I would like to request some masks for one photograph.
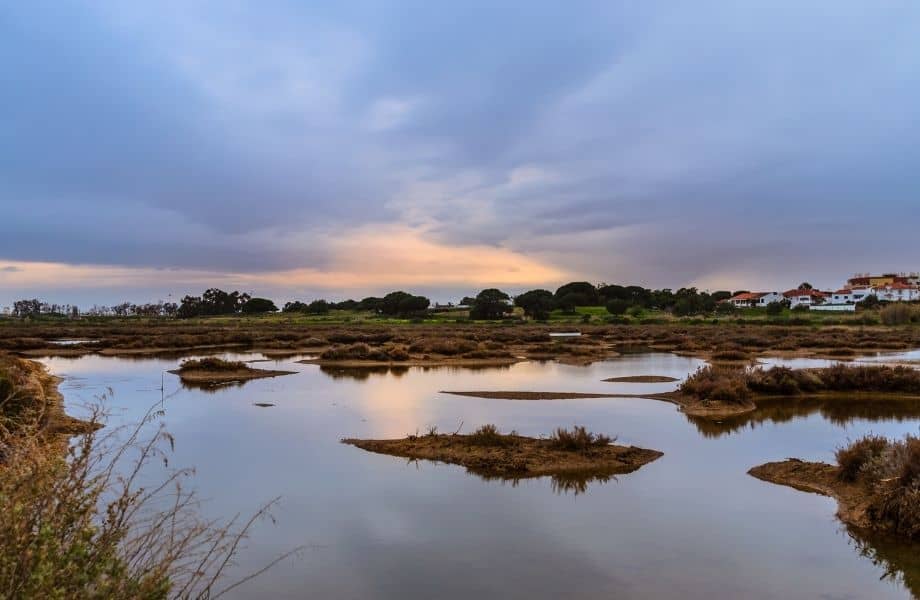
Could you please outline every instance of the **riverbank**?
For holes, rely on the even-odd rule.
[[[908,541],[920,542],[920,437],[908,434],[902,440],[892,440],[885,437],[870,434],[836,450],[837,465],[806,462],[796,459],[764,464],[750,469],[749,474],[763,480],[829,496],[838,500],[838,517],[849,525],[896,536]]]
[[[805,462],[799,459],[788,459],[784,461],[766,463],[749,469],[748,474],[760,480],[775,484],[788,486],[801,491],[827,496],[835,499],[838,503],[837,515],[840,520],[855,527],[871,529],[873,525],[867,515],[870,497],[862,486],[839,480],[840,467],[824,463]]]
[[[33,427],[39,432],[49,434],[74,434],[87,431],[92,425],[86,422],[67,415],[64,409],[63,397],[57,389],[61,379],[49,373],[46,367],[38,362],[0,354],[0,397],[3,401],[0,417],[6,429],[12,431],[22,428]]]

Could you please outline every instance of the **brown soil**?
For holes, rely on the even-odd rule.
[[[6,375],[10,380],[15,382],[18,397],[23,399],[29,403],[29,415],[36,419],[43,431],[52,434],[75,434],[86,432],[93,424],[65,414],[63,397],[58,388],[61,378],[51,375],[45,366],[39,362],[0,355],[0,372]]]
[[[662,456],[661,452],[642,448],[613,445],[594,447],[584,452],[554,449],[550,440],[513,435],[501,437],[511,439],[510,443],[497,446],[476,445],[467,435],[436,434],[410,437],[401,439],[379,440],[345,439],[341,442],[372,452],[412,459],[422,459],[464,466],[472,473],[488,478],[519,479],[547,476],[567,478],[597,479],[632,472]]]
[[[248,367],[242,369],[226,370],[186,370],[176,369],[168,372],[178,375],[183,382],[209,385],[214,384],[233,383],[292,374],[297,372],[291,371],[256,369]]]
[[[859,528],[872,529],[872,523],[867,517],[867,510],[870,498],[864,487],[857,483],[846,483],[838,479],[839,467],[824,463],[805,462],[798,459],[788,459],[784,461],[767,463],[750,469],[748,473],[756,478],[772,483],[789,486],[802,491],[819,494],[835,498],[838,503],[837,516],[845,523]]]
[[[603,382],[628,383],[662,383],[680,381],[676,378],[657,375],[640,375],[636,376],[615,377],[604,379]]]

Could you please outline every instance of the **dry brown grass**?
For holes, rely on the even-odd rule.
[[[920,437],[909,435],[901,440],[891,440],[876,436],[867,436],[837,450],[837,457],[840,467],[839,476],[841,480],[858,483],[862,485],[869,497],[868,502],[867,516],[876,528],[883,529],[910,539],[920,540]]]
[[[48,407],[38,405],[60,400],[34,391],[44,383],[34,378],[30,385],[8,368],[0,368],[0,405],[4,410],[25,398],[32,403],[31,409],[5,416],[0,427],[0,577],[0,597],[21,599],[118,598],[132,599],[217,598],[265,569],[232,581],[226,578],[251,526],[262,517],[268,518],[273,501],[247,519],[236,517],[225,523],[200,517],[198,497],[182,485],[191,472],[187,469],[171,469],[159,483],[143,486],[138,481],[148,465],[166,459],[173,438],[155,423],[160,414],[152,410],[138,426],[99,431],[105,420],[101,407],[93,408],[89,426],[68,444],[68,438],[54,433],[47,425]]]
[[[198,359],[189,359],[182,362],[178,370],[179,372],[194,371],[207,371],[211,372],[230,371],[237,371],[249,368],[247,364],[241,361],[230,361],[214,357],[206,357]]]

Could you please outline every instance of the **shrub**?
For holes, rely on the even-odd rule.
[[[631,304],[628,300],[620,299],[612,299],[606,305],[606,311],[612,315],[624,315],[631,305]]]
[[[889,441],[885,437],[869,435],[838,449],[835,454],[837,462],[840,467],[839,477],[842,481],[855,482],[862,470],[870,461],[880,456],[889,447]]]
[[[513,431],[511,434],[501,434],[498,429],[494,424],[485,424],[472,433],[466,436],[467,441],[472,445],[481,446],[504,447],[514,444],[516,436]]]
[[[882,323],[886,325],[900,325],[910,323],[913,311],[910,306],[900,303],[895,303],[882,308],[879,314]]]
[[[783,314],[784,307],[781,302],[770,302],[766,307],[766,312],[768,315],[775,316]]]
[[[712,356],[713,360],[722,361],[742,361],[750,359],[750,355],[739,349],[725,349],[714,352]]]
[[[840,478],[848,481],[861,480],[869,495],[867,515],[871,521],[881,528],[913,540],[920,540],[920,438],[909,435],[900,441],[892,441],[872,436],[854,442],[848,447],[838,451],[838,461],[841,466]]]
[[[182,362],[178,371],[192,371],[196,370],[209,371],[234,371],[249,368],[243,361],[230,361],[214,357],[207,357],[199,359],[189,359]]]
[[[557,428],[550,438],[551,446],[558,450],[585,452],[593,448],[606,446],[615,441],[608,436],[601,434],[597,434],[590,432],[583,426],[574,426],[571,431],[563,428]]]
[[[703,401],[719,401],[729,403],[743,404],[749,401],[751,394],[745,380],[745,373],[743,369],[739,369],[709,365],[700,368],[679,386],[679,391]]]

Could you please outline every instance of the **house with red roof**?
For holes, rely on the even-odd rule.
[[[804,306],[811,307],[811,306],[824,303],[830,293],[808,288],[799,288],[783,292],[783,296],[789,303],[791,308],[795,308],[798,306]]]
[[[875,294],[881,301],[896,302],[908,302],[920,300],[920,287],[906,283],[896,281],[896,282],[884,285],[877,286],[875,289]]]
[[[725,301],[739,308],[744,308],[765,307],[774,302],[779,302],[783,300],[783,296],[776,292],[744,292],[735,295]]]

